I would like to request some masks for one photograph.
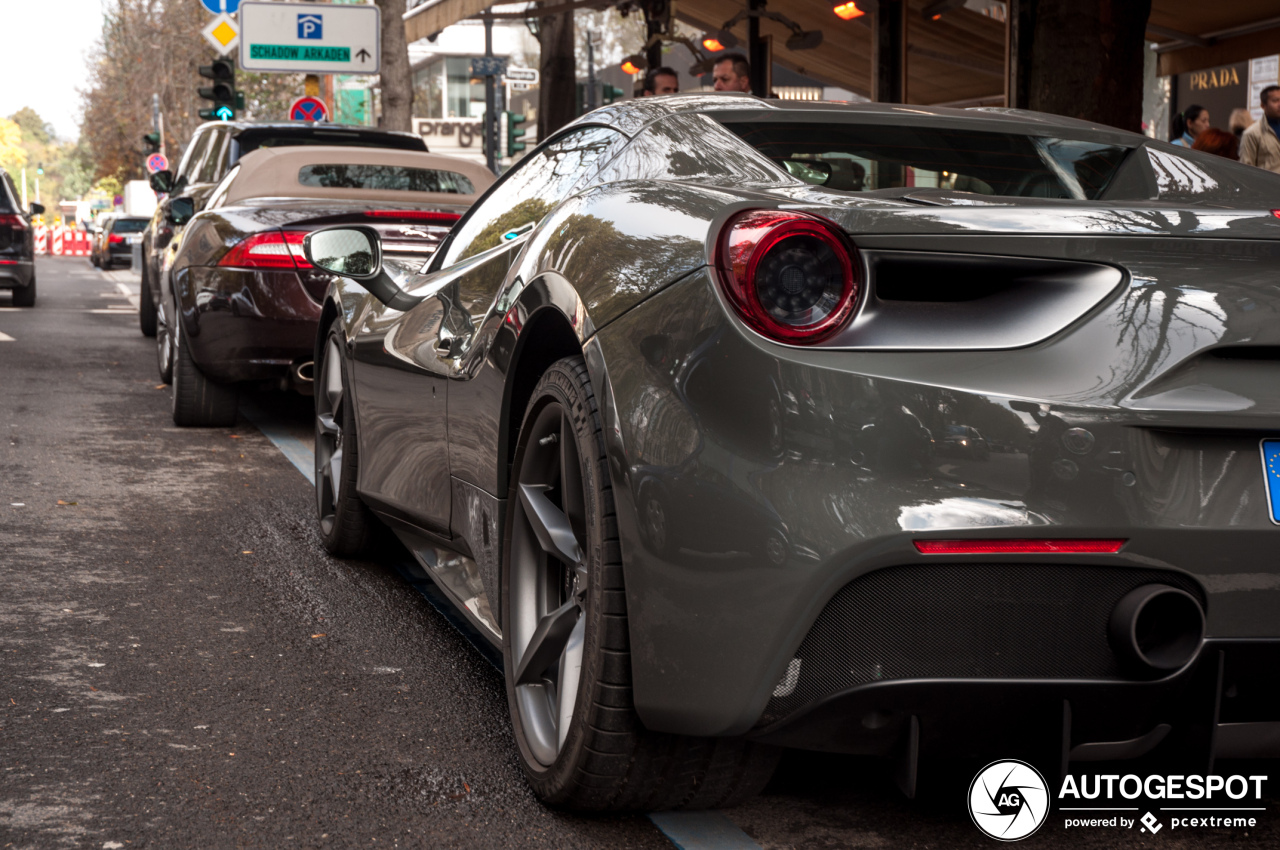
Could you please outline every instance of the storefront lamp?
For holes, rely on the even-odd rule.
[[[833,8],[833,12],[840,18],[844,20],[851,20],[862,16],[866,14],[866,10],[859,7],[858,2],[849,2],[837,5]]]

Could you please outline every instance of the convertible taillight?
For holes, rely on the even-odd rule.
[[[460,214],[440,211],[410,210],[372,210],[365,212],[365,216],[371,218],[391,218],[405,220],[423,221],[427,223],[445,225],[451,227],[461,218]]]
[[[958,555],[983,554],[1110,554],[1118,552],[1125,543],[1126,539],[1056,539],[1034,538],[1030,539],[935,539],[914,541],[917,551],[923,554]]]
[[[812,215],[790,211],[760,210],[744,212],[729,220],[721,234],[717,260],[723,291],[742,319],[757,332],[776,341],[791,344],[812,344],[828,338],[843,328],[854,314],[862,287],[852,247],[834,223]]]
[[[253,235],[235,245],[219,262],[218,266],[274,270],[311,269],[311,265],[304,257],[302,244],[306,233],[291,231],[272,231]]]

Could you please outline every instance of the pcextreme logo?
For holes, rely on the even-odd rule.
[[[1129,829],[1152,837],[1168,826],[1170,833],[1192,829],[1248,829],[1256,827],[1260,815],[1267,808],[1262,796],[1266,775],[1173,775],[1098,774],[1065,776],[1057,795],[1057,807],[1063,818],[1063,829]],[[975,825],[986,835],[1001,841],[1017,841],[1034,834],[1046,821],[1054,800],[1042,775],[1032,765],[1016,760],[997,760],[980,771],[969,787],[968,806]]]

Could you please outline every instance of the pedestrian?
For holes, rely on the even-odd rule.
[[[1277,134],[1280,130],[1280,85],[1272,85],[1264,88],[1260,94],[1260,101],[1263,112],[1263,119],[1256,122],[1245,130],[1241,139],[1240,162],[1275,172],[1280,174],[1280,138]]]
[[[647,72],[644,80],[642,97],[671,94],[679,93],[679,80],[677,72],[665,65]]]
[[[1248,109],[1240,108],[1236,108],[1231,113],[1228,127],[1232,134],[1238,139],[1242,138],[1242,133],[1255,122]]]
[[[1193,104],[1174,116],[1171,140],[1172,144],[1191,148],[1197,135],[1210,126],[1210,118],[1208,110],[1201,106]]]
[[[713,66],[714,91],[737,92],[750,93],[752,89],[751,84],[751,70],[750,65],[746,57],[739,53],[731,53],[719,58]]]
[[[1238,159],[1240,144],[1235,135],[1227,131],[1211,127],[1199,133],[1191,149],[1219,155],[1231,159]]]

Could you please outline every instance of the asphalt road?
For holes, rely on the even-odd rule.
[[[0,579],[0,848],[371,847],[672,847],[646,817],[579,817],[545,809],[530,795],[515,761],[501,675],[418,591],[387,565],[329,559],[315,536],[311,485],[247,419],[228,429],[175,429],[168,414],[169,392],[156,378],[153,342],[140,336],[126,273],[101,274],[82,259],[41,259],[37,308],[19,311],[0,293]],[[701,848],[989,847],[962,805],[970,771],[923,773],[924,799],[905,801],[873,760],[789,753],[772,785],[758,799],[724,814],[728,832]],[[1029,843],[1062,847],[1280,847],[1275,781],[1256,829],[1137,834],[1136,830],[1067,831],[1055,815]],[[307,402],[261,395],[252,400],[281,430],[307,435]],[[1268,763],[1248,772],[1277,775]]]

